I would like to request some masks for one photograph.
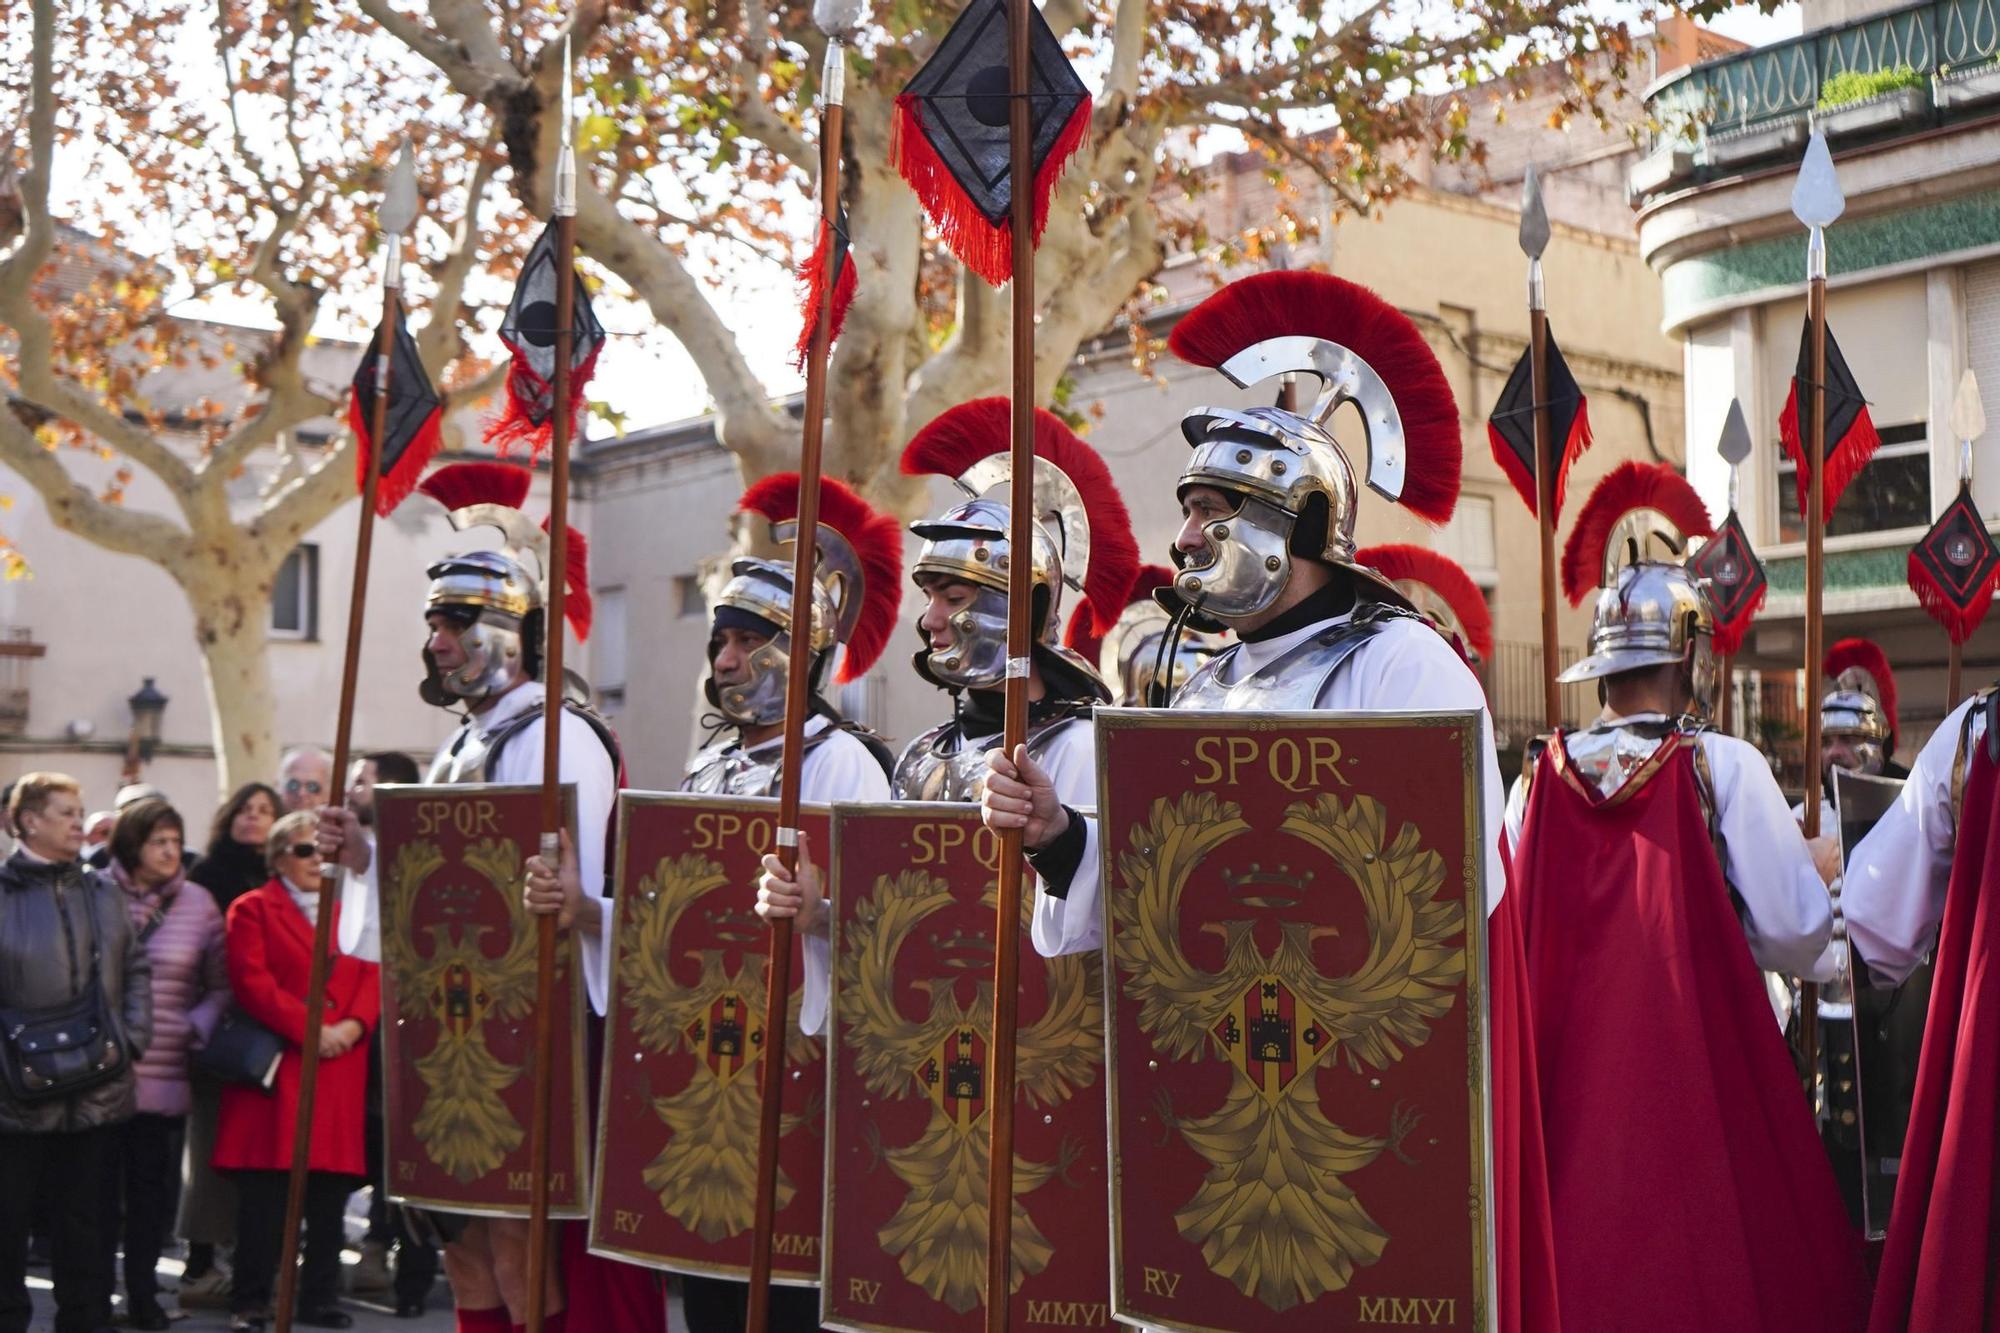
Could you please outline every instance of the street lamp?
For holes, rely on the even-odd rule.
[[[151,759],[160,736],[162,715],[169,701],[168,697],[156,687],[155,678],[145,677],[140,689],[128,698],[132,721],[125,763],[125,782],[137,781],[141,765]]]

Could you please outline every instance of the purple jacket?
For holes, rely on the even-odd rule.
[[[190,1111],[189,1050],[206,1042],[230,1001],[222,913],[206,888],[178,877],[153,893],[142,893],[115,860],[109,872],[127,896],[134,935],[145,931],[156,908],[164,914],[144,944],[152,965],[153,1039],[137,1066],[138,1111],[165,1116],[184,1116]]]

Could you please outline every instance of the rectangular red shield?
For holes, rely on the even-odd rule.
[[[591,1218],[591,1248],[599,1253],[677,1272],[747,1278],[751,1267],[765,1003],[768,929],[753,911],[763,855],[775,849],[776,799],[626,791],[620,794],[615,942]],[[808,1285],[819,1282],[824,1141],[824,1040],[798,1033],[804,974],[801,942],[795,936],[772,1275],[779,1284]],[[807,807],[800,823],[815,849],[827,846],[827,811]]]
[[[1334,1330],[1401,1324],[1488,1329],[1491,1263],[1480,731],[1477,714],[1257,714],[1101,709],[1097,719],[1112,1082],[1113,1298],[1118,1318],[1171,1330]]]
[[[377,868],[380,899],[388,1178],[392,1196],[400,1202],[480,1215],[528,1215],[538,931],[522,903],[523,863],[539,844],[542,789],[533,786],[412,785],[377,788]],[[558,944],[550,1161],[550,1215],[582,1217],[586,1129],[582,984],[569,939]],[[566,788],[567,823],[574,838],[574,809]]]
[[[991,1023],[998,842],[968,804],[903,803],[836,807],[833,820],[834,1049],[828,1132],[827,1279],[822,1298],[823,1323],[833,1329],[973,1333],[985,1327],[986,1200],[990,1129],[984,1096]],[[1044,961],[1033,951],[1023,914],[1019,989],[1011,1326],[1110,1326],[1101,962],[1094,954]]]

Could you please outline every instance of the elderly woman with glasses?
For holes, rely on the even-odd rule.
[[[268,1317],[280,1251],[307,1016],[305,1000],[318,912],[333,912],[329,940],[338,940],[338,898],[324,896],[315,840],[316,815],[299,811],[277,820],[269,835],[266,855],[274,877],[232,904],[228,913],[226,944],[231,987],[242,1010],[288,1043],[272,1095],[245,1083],[224,1088],[214,1167],[233,1174],[238,1188],[237,1256],[231,1302],[233,1329],[261,1328]],[[353,1320],[337,1307],[345,1201],[365,1176],[364,1135],[368,1040],[380,1014],[378,967],[330,947],[331,958],[318,1044],[321,1060],[315,1094],[304,1213],[305,1246],[295,1323],[309,1327],[346,1328]]]

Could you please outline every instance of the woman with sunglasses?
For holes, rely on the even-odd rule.
[[[288,1042],[272,1095],[244,1083],[225,1087],[213,1166],[234,1176],[238,1193],[236,1265],[231,1299],[232,1329],[261,1329],[269,1314],[281,1244],[307,1016],[305,1002],[318,912],[333,911],[332,938],[338,940],[338,899],[323,898],[313,812],[288,813],[271,828],[266,852],[274,876],[229,909],[226,941],[231,987],[242,1010]],[[314,1104],[304,1212],[305,1244],[295,1324],[318,1328],[347,1328],[353,1319],[338,1308],[344,1203],[365,1176],[364,1135],[368,1040],[380,1014],[378,967],[333,948],[319,1039],[320,1066]]]

